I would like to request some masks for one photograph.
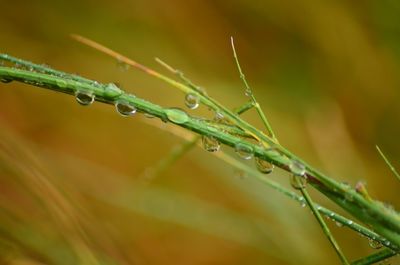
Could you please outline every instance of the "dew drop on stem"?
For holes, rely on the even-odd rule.
[[[237,155],[241,158],[246,160],[250,160],[253,156],[253,149],[245,144],[238,142],[235,146],[235,151]]]
[[[212,136],[204,136],[203,134],[202,139],[202,144],[204,149],[209,152],[217,152],[220,148],[220,144],[218,140]]]
[[[307,183],[307,179],[305,175],[301,176],[301,175],[292,174],[290,179],[290,183],[293,188],[298,190],[303,189],[305,188]]]
[[[197,109],[199,105],[200,101],[200,99],[197,94],[191,93],[187,93],[185,97],[185,105],[190,109]]]
[[[93,103],[94,99],[94,95],[92,92],[88,91],[78,90],[75,94],[76,101],[80,104],[84,106],[87,106]]]
[[[382,248],[383,245],[378,241],[370,238],[368,244],[369,242],[369,246],[374,249],[378,249]]]
[[[170,121],[177,124],[181,124],[186,123],[189,119],[189,117],[186,112],[181,109],[177,108],[168,108],[170,109],[166,109],[165,112],[169,121]]]
[[[268,174],[272,173],[274,169],[274,165],[273,164],[258,157],[255,157],[255,163],[258,170],[260,172],[264,174]]]
[[[306,169],[304,165],[298,161],[296,160],[292,160],[290,164],[289,163],[289,168],[292,173],[297,176],[304,176],[306,172]]]
[[[131,116],[136,113],[136,107],[131,103],[126,100],[120,99],[122,100],[117,100],[115,103],[115,107],[117,111],[121,116],[126,117]]]

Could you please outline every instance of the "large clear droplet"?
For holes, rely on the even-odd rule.
[[[177,108],[168,108],[170,109],[166,109],[165,112],[169,121],[170,121],[177,124],[181,124],[186,123],[189,119],[189,117],[186,112],[181,109]]]
[[[200,100],[200,99],[197,94],[192,93],[188,93],[185,97],[185,105],[190,109],[194,109],[198,108]]]
[[[255,160],[256,166],[258,170],[259,171],[264,174],[268,174],[272,173],[274,169],[274,165],[269,162],[257,157],[255,157]]]
[[[382,246],[381,242],[378,241],[370,238],[369,241],[369,246],[374,249],[378,249],[382,248],[383,244]]]
[[[115,103],[115,107],[118,113],[122,116],[127,117],[132,115],[136,113],[136,107],[131,103],[126,100],[124,100],[120,99],[122,100],[117,100]]]
[[[305,176],[301,176],[293,174],[292,174],[290,179],[290,183],[293,188],[298,190],[303,189],[306,187],[307,182],[307,178]]]
[[[289,163],[289,168],[294,175],[301,176],[305,175],[306,171],[306,169],[304,165],[298,161],[296,160],[292,160],[290,164]]]
[[[219,141],[215,138],[211,136],[204,136],[203,134],[202,139],[203,148],[207,151],[210,152],[216,152],[220,149],[220,145]]]
[[[92,92],[88,91],[82,91],[78,90],[75,94],[76,99],[78,103],[84,106],[86,106],[92,104],[94,100],[94,94]]]
[[[250,160],[253,156],[253,149],[249,146],[245,144],[241,143],[237,143],[235,146],[235,151],[237,155],[241,158],[246,160]]]

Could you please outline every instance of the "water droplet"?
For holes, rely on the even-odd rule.
[[[369,246],[374,249],[378,249],[382,248],[383,244],[382,246],[381,242],[375,240],[370,238],[368,244],[369,242]]]
[[[0,80],[2,83],[9,83],[13,81],[12,79],[4,77],[3,76]]]
[[[198,108],[200,100],[200,99],[197,94],[192,93],[188,93],[185,97],[185,105],[190,109],[194,109]]]
[[[113,83],[108,83],[104,88],[104,95],[107,97],[114,98],[120,96],[123,92],[117,85]]]
[[[118,59],[117,62],[117,68],[122,71],[125,72],[129,70],[130,69],[130,65],[124,62],[120,59]]]
[[[292,174],[291,178],[290,179],[290,183],[293,188],[298,190],[303,189],[306,187],[307,182],[307,178],[304,176],[303,176]]]
[[[296,160],[292,160],[290,164],[289,163],[289,168],[294,175],[300,176],[304,176],[306,172],[306,169],[304,165],[298,161]]]
[[[337,221],[336,220],[336,224],[338,227],[342,227],[343,225],[343,224]]]
[[[94,100],[94,94],[92,92],[86,91],[82,91],[78,90],[77,92],[76,90],[75,96],[78,103],[84,106],[86,106],[92,104]]]
[[[209,152],[217,152],[220,148],[220,144],[218,140],[212,136],[204,136],[203,134],[202,139],[202,143],[205,150]]]
[[[268,174],[272,173],[274,169],[274,165],[271,163],[260,158],[256,157],[255,160],[256,166],[259,171],[264,174]]]
[[[100,87],[101,86],[99,82],[95,81],[93,83],[94,86]]]
[[[245,94],[247,97],[251,97],[253,94],[251,89],[247,88],[245,91]]]
[[[307,204],[305,200],[303,199],[300,203],[301,207],[304,208],[308,205]]]
[[[136,113],[136,107],[131,103],[126,100],[117,100],[115,103],[115,107],[118,113],[122,116],[127,117],[132,115]]]
[[[249,146],[243,143],[237,143],[235,146],[235,151],[237,155],[241,158],[246,160],[250,160],[253,156],[253,149]]]
[[[168,120],[174,123],[178,124],[182,124],[188,121],[189,119],[189,117],[186,112],[181,109],[177,108],[170,108],[165,110]]]
[[[348,225],[352,225],[353,223],[353,221],[352,220],[348,220],[347,223]]]
[[[224,119],[224,115],[222,113],[218,112],[216,112],[214,118],[215,121],[220,121]]]

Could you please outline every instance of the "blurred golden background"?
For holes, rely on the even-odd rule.
[[[365,1],[321,0],[262,1],[182,0],[129,0],[11,1],[1,0],[0,52],[104,82],[116,82],[128,91],[163,106],[184,107],[184,95],[163,83],[135,70],[122,71],[115,61],[70,39],[69,34],[76,33],[93,39],[138,61],[167,74],[153,59],[155,55],[181,70],[196,83],[207,89],[207,93],[231,109],[247,101],[232,55],[229,38],[233,35],[244,72],[281,142],[287,148],[336,179],[353,185],[360,180],[365,181],[373,198],[398,206],[400,186],[375,150],[377,143],[399,169],[400,143],[396,141],[400,133],[399,83],[400,49],[400,2],[395,0]],[[146,123],[140,114],[128,119],[118,116],[111,107],[96,103],[87,108],[80,107],[72,97],[17,83],[0,84],[0,264],[339,264],[338,259],[309,211],[275,191],[248,177],[199,148],[195,148],[156,177],[143,181],[144,177],[183,140],[169,133],[169,124],[162,130]],[[353,260],[373,252],[365,238],[328,222],[347,257]],[[287,173],[276,169],[269,177],[289,187]],[[344,213],[316,192],[312,192],[313,197],[324,205]],[[262,128],[254,110],[243,116],[250,122]],[[194,115],[210,115],[205,108],[189,112]]]

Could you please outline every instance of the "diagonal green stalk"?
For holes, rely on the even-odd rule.
[[[349,265],[349,263],[340,248],[339,245],[333,236],[318,210],[311,198],[306,189],[303,185],[299,183],[299,179],[297,178],[303,178],[300,176],[293,176],[298,183],[300,192],[302,193],[303,197],[317,220],[323,231],[325,235],[328,239],[337,254],[341,261],[343,265]]]
[[[290,198],[294,200],[303,204],[305,201],[304,197],[298,195],[294,192],[286,188],[274,181],[269,178],[266,178],[265,175],[259,172],[253,168],[241,162],[239,162],[231,156],[227,154],[223,153],[214,153],[216,156],[225,162],[245,172],[249,175],[254,177],[264,184]],[[364,226],[360,225],[353,221],[326,208],[318,204],[313,203],[314,207],[322,214],[333,221],[345,227],[347,227],[360,234],[366,237],[377,241],[381,243],[386,245],[387,241],[386,239],[378,235]],[[392,251],[398,251],[398,247],[391,245],[388,247],[394,250]]]
[[[310,208],[322,229],[325,235],[328,239],[339,257],[342,263],[343,264],[348,265],[349,263],[344,255],[341,250],[338,243],[337,243],[318,210],[316,208],[310,196],[304,186],[300,186],[300,192],[302,193],[303,197]],[[233,37],[231,37],[231,44],[235,61],[241,78],[246,88],[246,93],[251,99],[268,132],[273,139],[277,142],[277,138],[273,131],[271,126],[268,121],[265,115],[255,97],[252,91],[241,68],[240,64],[235,47]],[[295,181],[299,181],[298,180],[295,176]]]
[[[362,258],[351,263],[351,265],[367,265],[374,264],[381,261],[385,260],[396,255],[397,253],[392,250],[388,249],[384,249],[384,250],[374,253],[368,256]]]
[[[375,231],[382,236],[387,238],[387,245],[396,249],[400,244],[400,227],[399,216],[393,211],[387,211],[382,204],[368,201],[346,185],[342,185],[331,179],[309,166],[299,158],[295,156],[281,146],[275,144],[276,149],[266,149],[208,125],[200,119],[187,115],[187,120],[182,123],[173,122],[182,127],[200,134],[213,137],[222,143],[232,147],[239,143],[252,149],[255,156],[272,163],[285,170],[290,171],[290,165],[293,160],[299,161],[306,167],[307,177],[312,185],[343,208],[364,222],[372,226]],[[83,89],[93,93],[97,101],[112,104],[118,99],[123,99],[136,106],[139,112],[144,112],[157,117],[165,121],[168,121],[168,115],[172,112],[176,114],[176,110],[166,109],[137,97],[127,94],[122,91],[116,91],[108,85],[101,84],[95,85],[66,78],[6,67],[0,67],[0,77],[1,79],[18,81],[70,94],[75,94],[75,92]],[[241,120],[233,112],[226,110],[233,118]],[[235,124],[245,130],[241,124]],[[218,106],[214,105],[215,106],[218,112]],[[184,85],[174,81],[184,87]]]
[[[338,255],[343,264],[349,264],[346,258],[342,252],[338,244],[331,233],[329,229],[318,210],[321,210],[321,206],[314,204],[310,196],[305,188],[300,188],[301,192],[303,195],[303,199],[305,198],[306,201],[321,227],[324,233],[332,245],[335,251]],[[200,89],[200,87],[196,85],[189,79],[185,77],[182,71],[175,69],[171,66],[160,59],[156,57],[156,61],[168,70],[179,77],[182,81],[196,89]],[[252,99],[243,105],[235,109],[234,112],[240,115],[242,113],[254,107],[254,104],[257,103],[253,94],[251,92]],[[234,54],[235,59],[241,76],[245,84],[246,88],[250,90],[245,77],[241,69],[240,65],[233,42],[232,38],[232,47]],[[237,167],[237,163],[232,159],[228,159],[226,162],[231,162],[232,165]],[[345,220],[344,224],[349,225],[347,224],[353,225],[353,221]],[[243,171],[250,174],[255,172],[249,172],[248,168],[242,168]],[[331,217],[336,215],[331,213],[327,217],[334,219],[338,223],[342,223]],[[363,230],[358,227],[357,226],[356,232],[357,231]],[[378,238],[375,234],[372,238]],[[384,243],[388,243],[384,239],[383,240]],[[263,113],[261,109],[259,110]],[[358,225],[354,223],[354,225]]]
[[[376,148],[379,153],[389,168],[398,180],[400,181],[400,176],[396,169],[395,168],[387,158],[381,150],[377,144],[376,147]]]
[[[237,54],[234,43],[233,37],[231,37],[231,44],[235,61],[240,75],[240,77],[244,84],[246,88],[246,93],[251,99],[253,103],[253,104],[257,111],[263,123],[266,128],[268,133],[276,143],[277,139],[269,122],[261,108],[260,104],[257,101],[252,91],[241,68]]]

